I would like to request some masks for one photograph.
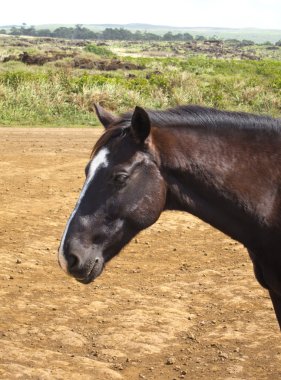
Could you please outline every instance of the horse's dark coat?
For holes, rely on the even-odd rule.
[[[85,283],[100,275],[94,271],[89,274],[89,257],[73,260],[74,253],[67,248],[73,239],[82,241],[81,246],[88,245],[84,242],[94,240],[91,236],[102,233],[101,244],[104,248],[103,255],[103,262],[107,261],[117,254],[126,243],[142,229],[154,223],[164,209],[184,210],[193,214],[245,245],[253,262],[256,276],[261,285],[267,288],[271,297],[280,326],[281,326],[281,120],[243,113],[228,112],[195,106],[186,106],[164,111],[145,111],[137,106],[135,111],[116,118],[97,106],[96,110],[99,118],[107,129],[96,144],[93,151],[93,157],[106,146],[110,152],[109,167],[99,171],[81,205],[81,210],[72,221],[67,234],[64,250],[64,257],[70,263],[68,271],[80,279],[84,273]],[[81,227],[81,217],[87,214],[91,220],[86,229]],[[114,179],[123,174],[122,184],[116,184]],[[117,219],[122,222],[122,227],[118,228],[113,224]],[[111,220],[114,232],[110,232],[109,224],[107,220]],[[104,234],[104,230],[108,231],[108,235]],[[96,255],[92,249],[91,255]]]

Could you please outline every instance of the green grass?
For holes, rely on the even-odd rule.
[[[93,44],[90,44],[85,47],[85,51],[92,53],[93,53],[98,56],[105,58],[110,58],[114,56],[114,55],[111,50],[107,48],[102,46],[98,46]]]
[[[244,111],[281,117],[281,62],[268,59],[257,61],[252,61],[232,59],[217,59],[200,56],[187,58],[119,58],[144,66],[146,70],[125,71],[121,70],[105,72],[94,70],[85,70],[73,68],[67,59],[64,66],[60,67],[54,62],[41,66],[27,66],[22,63],[12,61],[0,64],[0,125],[8,126],[12,125],[63,126],[90,126],[98,124],[97,118],[91,109],[93,103],[98,102],[113,112],[119,113],[132,109],[137,105],[149,108],[163,109],[181,104],[197,104],[231,110]],[[102,56],[104,51],[97,52],[95,47],[92,53]],[[91,52],[84,53],[84,47],[78,53],[82,56]],[[96,47],[108,50],[106,47]]]

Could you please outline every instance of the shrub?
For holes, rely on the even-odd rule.
[[[86,46],[85,49],[88,52],[93,53],[98,56],[103,57],[110,58],[114,56],[114,55],[111,50],[103,46],[99,46],[91,44],[90,44]]]

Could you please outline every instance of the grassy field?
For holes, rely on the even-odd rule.
[[[2,36],[0,40],[0,126],[86,126],[97,125],[97,120],[91,109],[92,102],[98,102],[107,108],[117,113],[125,111],[139,105],[150,108],[161,109],[187,103],[199,104],[223,109],[245,111],[281,117],[281,48],[273,49],[269,46],[256,46],[242,47],[223,44],[215,45],[197,42],[192,44],[184,43],[154,43],[107,42],[105,46],[97,46],[92,42],[45,39],[10,37]],[[19,55],[26,51],[25,58]]]

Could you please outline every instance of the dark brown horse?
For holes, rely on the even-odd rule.
[[[91,159],[86,168],[86,180],[77,204],[66,225],[59,251],[59,262],[63,269],[83,283],[89,283],[101,274],[106,262],[112,258],[140,231],[156,222],[163,210],[169,209],[186,211],[195,215],[243,244],[248,250],[254,266],[256,277],[260,284],[269,290],[279,324],[281,327],[281,120],[244,113],[225,112],[196,106],[186,106],[164,111],[146,111],[139,107],[121,117],[115,117],[96,105],[97,115],[106,130],[94,147]]]

